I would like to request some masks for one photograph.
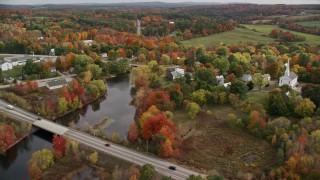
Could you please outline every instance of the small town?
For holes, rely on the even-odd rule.
[[[27,0],[19,2],[5,0],[0,3],[0,179],[7,180],[29,179],[34,180],[82,180],[86,179],[117,180],[213,180],[236,179],[250,180],[259,179],[267,180],[278,179],[320,179],[320,9],[318,0],[292,1],[284,0],[282,5],[273,0],[261,1],[199,1],[185,0],[162,1],[144,0],[123,1],[81,0],[52,1]]]

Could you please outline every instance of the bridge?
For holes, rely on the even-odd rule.
[[[35,126],[48,131],[74,140],[78,142],[88,146],[99,151],[113,156],[120,159],[142,166],[145,164],[149,164],[153,165],[156,171],[161,174],[178,180],[182,180],[186,179],[190,175],[200,175],[205,177],[205,175],[185,168],[181,166],[172,163],[156,157],[147,155],[129,148],[118,145],[99,138],[71,128],[66,127],[62,125],[55,123],[43,118],[40,120],[38,120],[39,116],[24,110],[18,107],[15,107],[11,110],[5,107],[9,104],[1,100],[0,101],[0,111],[7,113],[8,117],[12,118],[17,120],[24,121],[31,123]],[[167,168],[170,166],[175,166],[177,170],[171,170]],[[106,142],[110,144],[109,148],[105,146]]]

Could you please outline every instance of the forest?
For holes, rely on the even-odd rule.
[[[53,49],[58,57],[55,62],[39,63],[27,62],[22,68],[25,75],[39,74],[44,77],[48,77],[48,70],[52,67],[63,73],[74,73],[78,76],[65,87],[52,92],[39,88],[34,79],[28,79],[22,83],[13,84],[7,89],[0,91],[0,97],[52,120],[67,113],[81,108],[86,104],[107,93],[104,79],[129,72],[131,84],[135,91],[131,104],[136,108],[135,121],[128,130],[127,140],[109,137],[102,133],[97,136],[134,149],[139,148],[150,153],[196,170],[207,175],[207,179],[245,179],[248,172],[253,177],[259,179],[316,179],[320,177],[320,44],[308,44],[308,38],[319,34],[320,26],[301,25],[301,22],[320,21],[318,7],[311,5],[276,5],[230,4],[224,5],[169,7],[136,7],[124,6],[86,7],[62,7],[56,6],[44,8],[9,8],[0,10],[0,53],[47,54]],[[56,136],[53,141],[53,150],[44,150],[34,154],[29,163],[30,173],[33,179],[41,179],[41,174],[60,162],[70,161],[70,157],[96,165],[98,156],[96,151],[79,158],[77,143]],[[271,42],[250,42],[224,43],[223,39],[215,44],[206,46],[185,46],[184,42],[201,38],[216,37],[225,33],[241,30],[248,31],[247,26],[264,28],[272,23],[272,29],[260,35]],[[298,86],[278,86],[279,78],[283,76],[288,63],[292,72],[298,76]],[[153,167],[145,166],[141,169],[130,169],[130,179],[156,178],[153,174]],[[0,124],[2,152],[13,142],[4,131],[6,127],[12,135],[14,126],[4,122]],[[45,167],[36,162],[37,157],[50,157]],[[141,34],[137,33],[137,20],[141,20]],[[198,176],[189,176],[190,180],[203,178]],[[152,169],[151,175],[143,171]],[[139,67],[130,67],[133,62]],[[259,32],[259,28],[249,32]],[[115,173],[119,177],[125,177]]]

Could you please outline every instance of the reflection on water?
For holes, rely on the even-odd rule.
[[[31,158],[33,152],[46,148],[51,149],[52,145],[51,146],[51,142],[53,134],[43,130],[40,130],[35,133],[25,138],[7,151],[5,156],[3,155],[0,156],[0,179],[9,180],[16,180],[29,179],[28,172],[27,163]]]
[[[62,124],[68,126],[71,121],[74,121],[75,127],[78,128],[83,128],[83,125],[87,123],[91,125],[98,123],[101,120],[105,118],[113,119],[115,121],[108,126],[103,129],[106,135],[110,137],[113,132],[118,132],[120,136],[123,140],[127,137],[127,133],[130,126],[130,124],[134,122],[135,107],[130,105],[134,92],[130,83],[129,74],[124,74],[108,80],[107,82],[108,96],[103,97],[91,104],[84,107],[84,108],[59,119],[57,122]]]

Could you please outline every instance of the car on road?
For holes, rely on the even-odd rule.
[[[105,144],[106,147],[110,147],[110,144],[108,143]]]
[[[15,109],[14,108],[12,105],[8,105],[5,107],[11,110]]]
[[[176,170],[176,167],[174,166],[169,166],[168,168],[171,170]]]
[[[35,119],[40,120],[41,120],[41,117],[38,117]]]

